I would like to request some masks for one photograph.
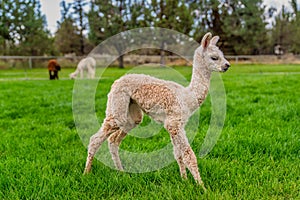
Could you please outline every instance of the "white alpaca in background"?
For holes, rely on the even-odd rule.
[[[94,77],[95,79],[96,63],[95,59],[91,57],[88,57],[83,59],[78,63],[76,71],[70,74],[70,78],[73,79],[75,79],[80,72],[80,78],[83,78],[84,76],[84,70],[88,71],[87,72],[87,78],[93,79]]]

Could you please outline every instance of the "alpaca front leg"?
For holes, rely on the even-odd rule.
[[[187,167],[193,176],[196,182],[203,187],[204,191],[206,191],[206,189],[202,180],[200,176],[200,174],[198,168],[197,159],[193,151],[189,145],[188,146],[185,150],[184,149],[182,154],[183,156],[183,161],[184,163]]]
[[[81,69],[80,72],[80,78],[83,79],[84,75],[84,70]]]
[[[186,138],[184,129],[183,129],[181,124],[176,121],[173,121],[169,120],[171,121],[166,121],[165,127],[169,133],[171,137],[171,139],[173,146],[173,150],[175,158],[179,166],[181,178],[185,179],[187,178],[186,167],[183,160],[182,153],[182,148],[185,148],[181,145],[185,145],[188,144],[187,138]]]
[[[84,172],[84,174],[88,174],[91,170],[92,163],[94,156],[89,153],[88,152],[88,157],[87,158],[85,167]]]
[[[89,78],[94,79],[95,77],[95,73],[96,73],[94,68],[91,72],[91,77]]]
[[[188,142],[185,132],[183,128],[178,126],[173,126],[177,124],[175,123],[171,124],[166,126],[166,127],[170,134],[174,148],[175,157],[180,168],[180,172],[183,177],[186,176],[186,171],[185,167],[187,167],[192,174],[196,182],[201,185],[205,192],[207,190],[205,189],[204,184],[201,179],[200,174],[198,170],[197,160],[195,155]],[[184,167],[183,165],[182,163],[184,163]]]

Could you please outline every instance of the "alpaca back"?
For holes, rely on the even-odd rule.
[[[95,59],[91,57],[88,57],[83,59],[78,63],[78,67],[77,68],[81,70],[86,69],[94,69],[96,67],[96,63]]]
[[[52,59],[48,61],[48,70],[51,71],[56,71],[57,70],[56,67],[59,66],[56,60],[54,59]]]
[[[180,113],[178,116],[185,116],[181,119],[188,117],[181,113],[184,112],[185,112],[189,117],[190,113],[185,104],[187,95],[188,94],[186,88],[177,83],[156,78],[148,75],[140,74],[128,74],[115,81],[108,96],[108,103],[107,108],[115,108],[120,106],[125,102],[124,107],[128,107],[128,104],[133,102],[137,104],[143,112],[147,114],[152,117],[155,121],[160,122],[164,122],[166,116],[175,115],[176,112]],[[107,114],[113,114],[115,110],[107,109]]]

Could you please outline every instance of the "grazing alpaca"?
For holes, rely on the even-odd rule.
[[[80,78],[83,78],[83,73],[85,69],[87,72],[87,78],[95,78],[95,73],[96,63],[95,59],[91,57],[88,57],[83,59],[78,63],[76,71],[74,72],[69,75],[71,79],[75,79],[80,72]]]
[[[144,112],[156,121],[164,124],[165,129],[169,132],[174,149],[174,155],[180,169],[180,173],[183,178],[187,178],[186,169],[187,167],[197,183],[201,185],[205,189],[198,170],[198,166],[196,157],[188,142],[184,128],[189,118],[206,98],[209,89],[210,79],[212,71],[225,72],[230,66],[229,62],[225,59],[223,54],[216,45],[219,39],[218,35],[212,38],[211,33],[207,33],[203,38],[200,46],[195,51],[193,65],[193,72],[191,82],[188,87],[184,87],[174,82],[162,80],[147,75],[137,74],[128,74],[115,81],[111,88],[108,98],[106,113],[106,117],[99,131],[90,138],[90,142],[88,148],[88,155],[85,169],[85,173],[90,172],[93,158],[102,143],[108,138],[109,143],[109,147],[115,166],[120,170],[124,170],[118,152],[121,141],[130,130],[137,126],[142,120]]]
[[[49,76],[50,80],[59,79],[58,76],[58,71],[62,70],[61,69],[60,65],[59,65],[55,59],[50,60],[48,62],[48,66]]]

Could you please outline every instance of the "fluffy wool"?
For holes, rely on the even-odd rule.
[[[211,74],[213,71],[224,72],[229,68],[230,64],[216,45],[219,39],[218,35],[212,38],[211,33],[207,33],[203,38],[200,46],[194,51],[193,72],[191,82],[187,88],[174,82],[158,79],[147,75],[139,74],[128,74],[115,81],[108,96],[106,112],[106,117],[99,131],[91,137],[88,149],[88,154],[85,171],[87,174],[91,169],[92,161],[96,152],[104,141],[108,139],[109,143],[109,147],[115,166],[120,170],[124,170],[119,157],[119,146],[121,142],[130,130],[137,126],[143,120],[143,113],[148,115],[157,122],[163,123],[165,128],[169,133],[174,148],[174,155],[179,167],[181,176],[187,179],[186,168],[188,168],[197,183],[199,183],[205,189],[198,170],[198,166],[196,157],[188,141],[184,128],[189,118],[201,104],[206,97],[208,92]]]

